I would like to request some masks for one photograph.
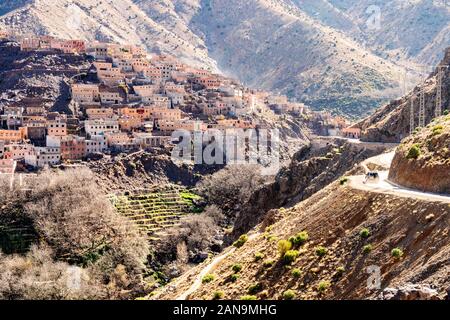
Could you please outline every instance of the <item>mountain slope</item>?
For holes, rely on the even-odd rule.
[[[362,114],[366,110],[372,108],[387,97],[382,91],[387,88],[396,88],[398,84],[400,69],[384,60],[369,53],[342,34],[319,24],[294,7],[286,5],[283,1],[252,0],[244,2],[233,0],[225,1],[203,1],[203,10],[191,22],[205,35],[207,45],[210,50],[210,55],[217,60],[221,69],[237,77],[250,85],[282,92],[299,99],[317,108],[338,108],[348,115]]]
[[[436,99],[437,67],[428,77],[425,81],[409,92],[402,98],[395,100],[379,109],[375,113],[358,123],[356,126],[362,129],[362,140],[368,141],[391,142],[398,142],[402,139],[410,134],[410,123],[411,105],[413,102],[414,110],[414,124],[417,128],[419,120],[419,100],[420,92],[425,92],[425,124],[428,124],[435,116]],[[443,110],[450,110],[449,101],[450,103],[450,68],[443,68],[442,96]],[[440,67],[450,66],[450,47],[445,52],[445,57],[439,64]]]
[[[199,66],[205,66],[215,69],[215,63],[208,57],[206,49],[200,45],[201,41],[194,36],[187,40],[179,36],[187,30],[180,30],[176,34],[154,21],[148,16],[131,0],[109,1],[98,2],[94,0],[42,0],[31,2],[7,14],[0,18],[0,26],[4,25],[9,30],[18,34],[48,34],[62,38],[75,38],[87,40],[104,40],[143,45],[153,52],[172,53],[187,63]]]
[[[283,299],[284,292],[291,290],[294,294],[293,299],[371,299],[379,297],[385,288],[409,283],[433,285],[443,298],[449,285],[448,270],[450,244],[448,239],[450,215],[448,204],[436,203],[356,190],[346,186],[341,186],[338,181],[291,209],[271,211],[264,222],[254,230],[256,236],[251,237],[248,242],[224,259],[209,273],[215,276],[213,281],[203,284],[190,295],[189,299],[212,299],[214,292],[222,291],[224,299],[240,299],[251,294],[259,299]],[[278,240],[287,239],[303,231],[308,231],[309,238],[304,245],[296,248],[300,254],[294,262],[286,266],[277,249]],[[161,290],[153,299],[172,299],[185,292],[204,266],[203,264]],[[368,283],[375,274],[378,269],[380,273],[380,287],[369,288]],[[243,268],[238,274],[236,281],[231,281],[232,267],[238,264]],[[395,248],[401,248],[403,257],[395,258],[390,251]],[[326,249],[326,254],[321,257],[315,252],[320,245]],[[367,238],[359,234],[365,227],[369,230]],[[363,248],[369,244],[371,250]],[[257,254],[263,258],[256,259]]]
[[[409,1],[399,0],[383,1],[363,0],[359,1],[347,0],[331,0],[327,1],[305,0],[291,0],[319,21],[329,26],[339,29],[351,37],[357,38],[360,43],[364,43],[367,48],[381,56],[395,60],[410,59],[422,64],[435,65],[442,57],[442,53],[446,47],[450,45],[449,29],[450,25],[450,7],[447,1],[419,0]],[[379,25],[377,22],[379,12]]]
[[[237,77],[242,81],[255,87],[282,92],[320,109],[336,110],[352,117],[366,114],[381,102],[398,95],[395,90],[399,85],[401,69],[387,61],[370,53],[344,34],[322,24],[310,17],[287,0],[218,1],[214,0],[158,0],[154,1],[134,0],[107,1],[99,2],[92,0],[43,0],[31,2],[15,9],[0,18],[0,24],[17,33],[27,33],[50,34],[64,38],[105,39],[146,45],[150,51],[174,54],[190,64],[203,65],[215,70],[217,66],[225,73]],[[346,22],[344,14],[341,23],[344,27]],[[10,11],[17,6],[9,6]]]

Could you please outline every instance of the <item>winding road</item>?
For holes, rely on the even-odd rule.
[[[233,253],[238,249],[234,247],[229,247],[231,248],[226,249],[223,253],[214,258],[209,264],[205,266],[195,279],[191,286],[182,294],[178,296],[175,300],[187,300],[189,296],[201,287],[203,277],[212,272],[222,261]],[[256,233],[251,235],[250,235],[247,241],[250,241],[256,238],[260,233]]]
[[[365,180],[365,176],[349,176],[349,184],[352,188],[361,190],[366,191],[375,192],[416,199],[428,201],[450,203],[450,195],[437,194],[433,193],[425,192],[420,191],[403,187],[396,184],[388,180],[388,171],[379,172],[380,177],[379,181],[375,182],[370,182],[364,183]]]
[[[386,153],[365,160],[361,165],[366,170],[366,174],[369,170],[368,165],[373,164],[386,169],[385,171],[379,171],[379,180],[365,182],[365,175],[349,176],[349,186],[355,189],[371,192],[375,192],[384,194],[388,194],[396,196],[435,202],[450,203],[450,195],[444,195],[425,192],[406,188],[395,184],[388,180],[389,171],[387,169],[389,168],[394,156],[394,152]],[[182,294],[177,297],[176,300],[187,300],[189,296],[201,287],[203,277],[210,273],[225,259],[236,251],[236,247],[230,247],[221,254],[213,259],[209,264],[205,266],[196,278],[192,285]],[[257,233],[249,236],[249,241],[257,237],[259,234]]]

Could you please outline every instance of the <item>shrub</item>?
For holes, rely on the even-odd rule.
[[[230,277],[230,281],[232,282],[236,282],[239,278],[239,275],[237,274],[232,274]]]
[[[296,295],[295,291],[291,290],[288,290],[283,293],[283,299],[286,300],[291,300],[295,298],[296,296]]]
[[[326,248],[322,246],[318,246],[315,251],[317,256],[322,257],[326,255],[328,251],[328,249],[326,249]]]
[[[278,243],[278,249],[280,256],[282,256],[283,257],[286,253],[288,251],[292,248],[292,243],[290,241],[284,240],[280,240]]]
[[[268,260],[264,261],[263,265],[265,268],[269,268],[273,266],[274,264],[274,260]]]
[[[366,254],[370,253],[372,250],[372,245],[370,244],[366,245],[363,247],[363,253]]]
[[[291,237],[290,240],[291,243],[296,246],[304,244],[309,238],[309,236],[307,232],[305,231],[303,231],[299,233],[294,237]]]
[[[257,300],[257,297],[253,295],[243,295],[245,296],[241,296],[240,300],[246,300],[250,301],[253,300]]]
[[[255,261],[259,261],[263,259],[264,258],[264,254],[260,252],[256,252],[255,255]]]
[[[392,248],[391,255],[395,258],[400,258],[404,255],[403,251],[399,248],[394,248],[393,250]]]
[[[248,289],[248,293],[251,294],[255,294],[261,291],[262,291],[263,287],[261,283],[255,283],[257,284],[250,285]]]
[[[442,125],[437,125],[433,127],[432,131],[433,135],[438,135],[442,133],[444,128],[443,127]]]
[[[205,275],[202,279],[202,283],[207,283],[212,282],[215,278],[216,277],[212,274],[209,274]]]
[[[179,225],[168,228],[165,231],[165,235],[158,241],[156,251],[165,253],[165,257],[161,259],[168,259],[172,256],[178,255],[177,250],[180,243],[186,243],[186,251],[187,261],[190,257],[188,252],[206,251],[212,244],[211,238],[212,240],[219,228],[212,217],[208,216],[204,214],[195,214],[189,215],[181,219]]]
[[[237,240],[232,244],[237,248],[239,248],[243,246],[248,240],[248,236],[246,235],[241,235],[238,240]]]
[[[421,153],[420,148],[418,144],[414,144],[409,150],[407,155],[407,159],[417,159],[420,155]]]
[[[269,297],[269,293],[268,290],[263,290],[265,291],[260,292],[258,295],[260,299],[267,299]]]
[[[215,300],[219,300],[223,299],[224,295],[224,292],[222,291],[217,291],[213,293],[213,299]]]
[[[336,268],[336,275],[338,276],[342,276],[344,274],[345,270],[346,269],[342,266],[340,266]]]
[[[242,269],[242,265],[238,264],[236,264],[232,266],[232,271],[235,273],[239,273]]]
[[[291,273],[293,277],[298,278],[301,276],[301,270],[297,268],[296,268],[292,270]]]
[[[343,185],[348,182],[348,178],[346,177],[344,177],[340,179],[340,185]]]
[[[326,292],[331,285],[332,284],[328,281],[321,281],[318,285],[317,290],[318,288],[318,291],[322,293]]]
[[[296,250],[290,250],[286,252],[283,258],[285,264],[290,264],[295,261],[298,257],[299,256],[299,252]]]
[[[216,205],[226,212],[230,212],[237,205],[244,205],[249,199],[255,189],[266,182],[268,178],[261,174],[260,166],[254,165],[228,165],[228,166],[212,175],[204,177],[197,187],[200,195],[209,201],[209,203]]]
[[[370,231],[368,230],[370,229],[364,228],[360,231],[360,236],[363,238],[368,238],[370,235]]]
[[[46,246],[52,252],[50,256],[56,265],[48,265],[49,273],[60,268],[59,261],[64,261],[74,267],[85,267],[92,279],[98,279],[98,290],[102,290],[119,276],[114,286],[106,298],[114,299],[125,288],[129,297],[141,289],[142,272],[145,268],[145,263],[149,254],[149,243],[138,231],[136,227],[128,223],[128,219],[118,214],[106,196],[100,191],[93,173],[87,169],[72,169],[64,171],[48,171],[40,173],[32,180],[27,182],[28,194],[11,189],[0,180],[0,225],[8,222],[9,210],[14,210],[14,219],[20,219],[33,227],[32,232],[43,246],[35,249],[37,254],[44,254]],[[14,296],[35,299],[51,299],[60,295],[52,291],[65,279],[58,279],[52,275],[46,280],[44,276],[46,266],[40,271],[37,263],[29,268],[30,275],[22,275],[30,281],[54,281],[54,288],[48,288],[44,284],[40,293],[35,292],[35,287],[29,286],[24,279],[22,288],[25,292],[15,292]],[[4,287],[0,276],[0,290]],[[66,277],[64,272],[60,277]],[[9,283],[3,283],[6,287]]]

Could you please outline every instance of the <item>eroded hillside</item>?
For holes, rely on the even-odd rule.
[[[293,208],[275,210],[268,214],[265,221],[255,229],[247,242],[230,254],[208,273],[210,281],[204,279],[202,285],[190,295],[189,299],[211,299],[219,291],[224,299],[368,299],[377,298],[385,287],[395,287],[410,282],[417,284],[427,284],[437,288],[442,298],[449,284],[448,269],[450,252],[449,235],[450,208],[448,203],[437,203],[356,190],[336,182]],[[199,272],[204,266],[199,266],[162,291],[156,298],[173,299],[182,294],[191,286]],[[298,236],[303,241],[291,249],[290,255],[294,257],[292,262],[280,254],[279,241]],[[380,270],[381,288],[368,288],[367,281],[372,274],[367,270]],[[306,232],[308,236],[305,241],[305,235],[300,232]]]
[[[450,194],[450,116],[444,116],[436,119],[425,128],[418,130],[411,136],[404,140],[398,148],[392,164],[389,179],[403,186],[424,191]]]

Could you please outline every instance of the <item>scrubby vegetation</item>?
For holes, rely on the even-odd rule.
[[[267,177],[261,174],[259,165],[230,165],[225,168],[210,176],[205,177],[197,186],[200,194],[202,196],[211,204],[218,206],[223,211],[225,215],[231,219],[234,219],[235,208],[243,206],[249,199],[254,190],[259,187],[267,181]]]
[[[370,244],[368,244],[364,246],[363,249],[363,253],[366,254],[370,253],[372,250],[372,245]]]
[[[237,240],[232,244],[236,247],[239,248],[243,246],[248,240],[248,236],[246,235],[241,235],[238,240]]]
[[[255,283],[257,284],[253,284],[249,286],[248,291],[249,294],[255,294],[261,291],[262,291],[263,287],[264,286],[260,283]]]
[[[391,254],[394,258],[398,259],[402,257],[404,254],[403,250],[399,248],[394,248],[393,250],[392,248]]]
[[[283,260],[285,264],[290,264],[294,262],[298,257],[299,255],[299,251],[295,250],[288,250],[283,257]]]
[[[338,277],[341,277],[345,272],[345,268],[342,266],[340,266],[336,268],[336,273],[334,274]]]
[[[232,274],[230,277],[230,281],[232,282],[236,282],[239,278],[239,275],[237,274]]]
[[[293,300],[296,296],[296,295],[295,291],[291,290],[288,290],[283,293],[283,299],[286,300]]]
[[[321,281],[318,285],[318,287],[317,288],[320,293],[323,293],[327,291],[331,285],[332,284],[328,281]]]
[[[292,244],[294,246],[299,246],[304,244],[309,238],[309,236],[307,232],[306,231],[302,231],[295,236],[290,238],[289,240]]]
[[[213,300],[219,300],[223,299],[224,296],[224,292],[222,291],[217,291],[213,293]]]
[[[328,249],[322,246],[318,246],[315,251],[317,256],[321,257],[325,256],[328,252]]]
[[[35,240],[36,244],[24,252],[17,252],[24,255],[0,255],[0,297],[11,299],[78,299],[97,298],[120,299],[137,295],[144,291],[143,275],[149,250],[148,242],[127,219],[117,214],[105,195],[100,192],[89,170],[73,170],[64,172],[46,172],[40,175],[27,186],[30,190],[25,193],[15,186],[11,190],[8,184],[0,184],[0,205],[2,209],[0,217],[0,225],[7,225],[19,217],[36,236]],[[66,279],[72,275],[77,283],[82,285],[68,288]]]
[[[264,260],[263,267],[268,268],[272,267],[274,265],[275,261],[273,260],[266,260],[265,262]]]
[[[361,239],[362,238],[368,238],[370,236],[370,232],[369,229],[365,228],[363,228],[360,232]]]
[[[256,262],[262,260],[264,258],[264,254],[260,252],[256,252],[255,254],[255,258],[254,258]]]
[[[414,144],[409,150],[406,157],[408,158],[406,159],[417,159],[420,155],[421,154],[420,147],[418,144]]]
[[[232,266],[232,271],[235,273],[239,273],[242,269],[242,265],[240,264],[236,264]]]
[[[212,282],[215,278],[216,277],[212,274],[209,274],[205,275],[202,279],[202,283],[207,283]]]
[[[280,240],[278,243],[278,251],[281,257],[284,257],[287,252],[292,248],[292,244],[290,241],[286,240]]]
[[[297,268],[296,268],[292,270],[291,273],[293,277],[298,278],[301,276],[301,270]]]

